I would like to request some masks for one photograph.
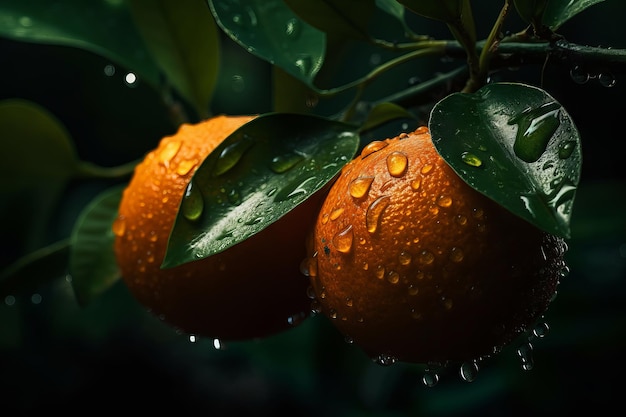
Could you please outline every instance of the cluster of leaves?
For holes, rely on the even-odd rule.
[[[249,227],[234,229],[228,209],[208,200],[210,215],[190,224],[181,213],[172,232],[167,267],[207,256],[245,239],[285,214],[332,179],[367,139],[367,134],[393,121],[403,121],[403,128],[424,122],[419,116],[425,107],[429,126],[439,153],[470,185],[534,224],[554,234],[568,237],[570,216],[581,165],[580,137],[569,114],[541,87],[515,83],[489,83],[490,74],[499,68],[544,60],[550,55],[566,53],[571,46],[556,32],[563,23],[601,0],[521,0],[496,2],[494,22],[485,39],[481,40],[469,0],[182,0],[103,0],[94,2],[29,0],[5,2],[0,8],[3,19],[0,36],[19,41],[77,47],[98,54],[131,71],[160,94],[170,108],[175,124],[211,117],[220,68],[222,36],[226,36],[273,68],[274,111],[255,119],[226,140],[201,166],[194,178],[208,196],[217,182],[248,185],[235,204],[254,201],[255,206],[237,213],[257,211],[259,199],[250,197],[259,181],[281,189],[262,203],[273,208],[262,222],[249,220]],[[3,161],[2,192],[11,193],[35,185],[58,193],[70,179],[121,179],[130,176],[134,163],[105,169],[78,158],[67,130],[45,107],[22,100],[6,100],[0,104],[0,127],[12,154],[30,157]],[[123,186],[118,184],[90,201],[76,221],[70,237],[20,258],[0,275],[0,293],[4,295],[32,289],[36,279],[49,279],[66,270],[72,275],[78,301],[85,303],[100,294],[119,278],[113,255],[111,225],[115,217]],[[263,144],[246,153],[246,166],[269,167],[273,160],[298,155],[297,164],[285,171],[266,169],[261,177],[249,170],[235,170],[216,177],[207,175],[223,152],[243,138]],[[205,242],[200,252],[186,250],[189,239],[201,236],[228,236],[217,243]],[[519,32],[505,33],[504,23],[515,10],[523,25]],[[394,81],[398,70],[427,78],[409,85]],[[453,39],[439,39],[420,32],[446,26]],[[353,57],[376,57],[366,66]],[[445,59],[445,73],[436,66]],[[110,36],[114,30],[125,36]],[[33,158],[33,147],[41,157]]]

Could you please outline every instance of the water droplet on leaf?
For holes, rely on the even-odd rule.
[[[512,124],[517,124],[518,128],[513,148],[516,156],[522,160],[529,163],[537,161],[544,153],[550,140],[557,130],[560,125],[560,115],[561,105],[556,102],[548,102],[537,108],[526,109],[522,114],[514,118],[507,123]]]

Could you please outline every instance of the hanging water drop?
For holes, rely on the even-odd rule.
[[[181,210],[185,218],[191,221],[197,221],[201,216],[203,212],[204,208],[204,200],[202,195],[199,189],[195,185],[194,181],[190,181],[185,191],[181,205]]]
[[[612,87],[616,84],[616,80],[615,76],[611,73],[600,73],[598,76],[598,81],[603,87],[607,87],[608,88]]]
[[[422,383],[427,387],[432,387],[436,386],[439,381],[439,375],[436,371],[429,369],[427,369],[424,374],[422,378]]]
[[[461,379],[466,382],[472,382],[476,379],[479,369],[477,361],[471,361],[467,362],[464,362],[461,366],[459,371]]]
[[[517,354],[520,359],[522,369],[528,371],[533,369],[534,365],[533,351],[533,347],[531,343],[526,343],[517,348]]]
[[[590,78],[590,76],[588,72],[584,70],[581,66],[577,65],[575,65],[570,71],[570,76],[573,81],[578,84],[584,84],[588,82]]]

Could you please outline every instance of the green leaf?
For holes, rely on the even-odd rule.
[[[398,2],[413,12],[427,18],[438,20],[447,23],[452,23],[460,18],[463,7],[463,3],[468,0],[439,0],[435,1],[429,0],[398,0]]]
[[[218,24],[231,38],[256,56],[272,64],[280,67],[293,76],[311,86],[314,79],[323,64],[326,46],[326,37],[324,33],[304,22],[281,0],[207,0]]]
[[[392,120],[403,118],[415,118],[412,114],[403,107],[393,103],[385,102],[377,105],[370,111],[365,121],[359,130],[362,132],[372,129]]]
[[[118,212],[118,208],[124,186],[116,186],[103,192],[93,199],[84,209],[78,217],[71,235],[71,249],[69,259],[69,273],[72,279],[72,285],[78,302],[82,305],[86,305],[110,288],[120,277],[113,248],[115,237],[112,230],[112,226]]]
[[[405,34],[418,38],[418,37],[409,26],[406,21],[405,16],[406,8],[396,0],[375,0],[375,3],[378,8],[396,19],[402,26]]]
[[[514,0],[514,5],[519,15],[525,22],[534,24],[536,22],[540,22],[549,0]]]
[[[208,108],[217,79],[219,64],[219,47],[217,27],[210,11],[206,3],[198,0],[130,0],[130,10],[140,32],[155,60],[162,69],[169,81],[185,100],[191,103],[199,116],[204,119],[208,116]]]
[[[328,34],[333,34],[341,38],[364,40],[369,40],[368,27],[375,10],[375,5],[374,0],[284,0],[287,5],[304,21],[324,32]]]
[[[35,185],[65,182],[77,172],[79,162],[69,134],[65,128],[57,118],[43,107],[29,101],[20,99],[7,99],[0,102],[0,134],[2,138],[4,158],[0,164],[0,191],[9,192]]]
[[[121,0],[94,0],[87,2],[83,0],[23,0],[21,1],[5,1],[0,4],[0,36],[20,41],[77,47],[107,58],[135,72],[145,81],[155,87],[160,85],[158,68],[147,51],[133,23],[125,1]]]
[[[556,30],[566,22],[589,7],[604,1],[605,0],[578,0],[564,1],[550,0],[547,5],[543,19],[544,24],[554,31]]]
[[[204,161],[195,173],[185,193],[170,237],[168,249],[162,267],[171,267],[202,258],[218,253],[264,229],[301,203],[331,180],[356,153],[360,139],[355,127],[316,116],[297,114],[273,113],[260,116],[240,128],[219,145]]]
[[[68,262],[70,244],[68,239],[64,239],[39,249],[21,257],[0,273],[0,297],[4,297],[8,295],[21,295],[35,292],[40,286],[58,279],[66,275]]]
[[[468,184],[514,213],[547,232],[564,237],[570,237],[570,218],[581,171],[581,146],[579,134],[570,116],[562,106],[546,92],[538,88],[522,84],[510,83],[499,83],[486,85],[474,94],[456,93],[444,98],[433,108],[429,124],[435,146],[441,155]]]

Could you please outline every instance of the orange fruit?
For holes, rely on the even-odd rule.
[[[409,134],[371,143],[364,148],[361,154],[347,164],[330,190],[321,208],[309,246],[308,273],[310,277],[314,309],[328,317],[345,337],[381,363],[400,361],[418,363],[465,361],[483,359],[499,351],[536,322],[546,310],[554,295],[565,264],[563,258],[566,246],[563,240],[540,230],[470,187],[447,164],[436,151],[427,128],[422,127]]]
[[[168,269],[161,269],[170,231],[174,223],[182,196],[194,172],[208,154],[224,139],[255,116],[228,116],[220,115],[194,125],[185,123],[174,135],[162,138],[157,148],[148,153],[135,169],[133,176],[124,191],[119,208],[119,214],[113,226],[115,235],[114,250],[123,280],[135,298],[155,315],[174,327],[186,333],[224,340],[239,340],[263,337],[291,328],[310,314],[310,301],[306,294],[308,283],[301,275],[299,266],[306,254],[305,241],[322,199],[312,197],[256,235],[213,256]]]

